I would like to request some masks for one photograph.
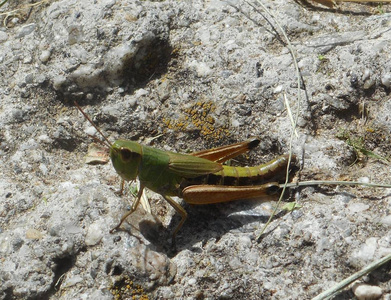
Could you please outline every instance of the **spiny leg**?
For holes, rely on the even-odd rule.
[[[176,235],[183,225],[187,218],[187,213],[183,207],[172,199],[171,197],[167,196],[163,196],[166,201],[176,210],[176,212],[180,214],[182,218],[180,222],[177,226],[172,235],[172,239],[173,245],[175,240]]]
[[[129,216],[136,210],[140,201],[142,195],[143,193],[144,187],[140,182],[140,188],[137,195],[137,199],[133,202],[131,209],[131,210],[124,215],[122,217],[120,221],[117,226],[110,230],[110,233],[112,233],[119,228],[126,219]]]
[[[121,178],[120,188],[121,189],[117,191],[114,193],[120,196],[124,195],[123,194],[124,186],[125,182],[124,179]]]

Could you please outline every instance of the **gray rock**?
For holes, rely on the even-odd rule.
[[[176,252],[171,247],[171,235],[180,218],[161,196],[148,192],[152,214],[145,212],[141,206],[123,223],[120,231],[110,232],[135,199],[126,185],[123,197],[115,195],[120,183],[112,165],[85,165],[84,161],[91,135],[102,138],[95,128],[75,109],[73,101],[77,101],[112,144],[118,138],[134,140],[160,149],[188,153],[244,140],[259,135],[262,144],[247,155],[236,158],[231,164],[256,166],[288,151],[292,128],[284,98],[288,99],[293,115],[298,107],[297,94],[301,95],[299,123],[292,146],[303,168],[296,180],[365,180],[391,183],[388,163],[363,155],[367,149],[384,157],[390,157],[391,106],[389,98],[391,36],[388,13],[372,15],[372,6],[340,3],[341,13],[329,10],[309,10],[294,2],[266,0],[265,5],[272,9],[291,41],[300,67],[303,83],[297,83],[292,57],[281,37],[255,8],[238,1],[155,1],[91,0],[70,2],[61,0],[33,8],[27,24],[17,17],[8,21],[9,28],[0,31],[0,164],[0,299],[114,299],[119,290],[123,299],[135,296],[162,299],[198,298],[261,299],[309,299],[374,260],[390,253],[389,190],[358,187],[313,186],[287,190],[284,200],[297,200],[301,207],[292,212],[278,211],[258,244],[255,239],[276,206],[275,202],[241,201],[205,206],[191,206],[181,201],[189,217],[177,235]],[[378,280],[378,288],[389,291],[388,282]],[[375,276],[386,277],[381,268]],[[349,293],[343,293],[341,299],[349,298]]]
[[[381,288],[377,286],[372,286],[367,284],[361,283],[355,283],[352,289],[357,299],[362,300],[367,299],[371,299],[375,300],[376,299],[380,299],[383,293]]]

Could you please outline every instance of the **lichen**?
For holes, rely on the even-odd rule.
[[[188,130],[192,127],[195,127],[199,132],[201,136],[209,140],[221,139],[230,135],[230,132],[227,126],[223,125],[218,125],[214,116],[216,108],[215,104],[211,101],[198,101],[187,108],[183,109],[182,114],[177,120],[169,119],[171,118],[163,118],[163,122],[167,128],[176,131],[181,131]]]
[[[133,282],[130,278],[127,276],[116,282],[115,283],[110,289],[111,292],[114,297],[115,300],[131,299],[138,300],[147,300],[149,299],[148,295],[144,290],[142,286]]]

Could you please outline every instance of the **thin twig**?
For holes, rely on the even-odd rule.
[[[15,13],[23,9],[38,6],[44,3],[52,1],[50,0],[43,0],[35,3],[33,3],[24,5],[16,9],[9,11],[5,11],[7,12],[0,13],[0,17],[2,15],[7,15]],[[1,5],[5,4],[8,0],[2,3],[1,4]]]
[[[356,280],[369,273],[385,264],[391,260],[391,254],[390,254],[370,264],[354,274],[343,280],[330,289],[323,292],[314,298],[312,299],[314,300],[318,300],[329,299],[334,296],[338,293],[344,288]]]
[[[280,188],[286,187],[288,188],[300,186],[304,186],[323,185],[339,185],[352,186],[356,186],[356,185],[369,187],[380,188],[391,188],[391,184],[368,183],[367,183],[355,181],[331,181],[315,180],[313,181],[306,181],[294,183],[280,184]]]
[[[261,1],[255,0],[262,8],[266,13],[275,23],[277,27],[281,32],[285,39],[289,50],[292,56],[293,62],[294,63],[297,80],[297,92],[298,102],[296,108],[295,119],[293,122],[291,129],[291,133],[289,143],[289,156],[287,165],[285,183],[283,187],[278,201],[274,211],[272,213],[267,222],[264,226],[261,231],[256,238],[257,242],[270,223],[272,219],[276,213],[281,202],[286,189],[286,185],[289,180],[289,170],[292,157],[292,144],[294,136],[296,131],[297,121],[300,113],[301,95],[300,87],[301,87],[300,73],[294,49],[286,33],[278,21],[276,17],[273,12],[268,9]],[[250,3],[246,1],[244,2],[253,7],[254,6]]]

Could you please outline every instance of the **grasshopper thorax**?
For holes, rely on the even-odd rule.
[[[113,165],[116,171],[124,180],[129,181],[136,179],[139,170],[139,166],[142,158],[142,146],[136,142],[125,140],[116,140],[110,148],[110,156]]]

